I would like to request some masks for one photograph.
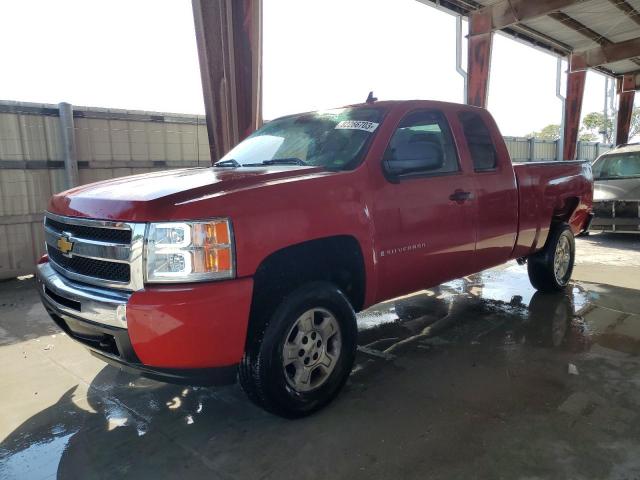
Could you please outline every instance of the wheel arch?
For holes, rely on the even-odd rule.
[[[257,309],[272,310],[292,290],[305,283],[313,281],[328,281],[338,286],[347,297],[355,311],[359,311],[364,305],[366,289],[366,276],[364,258],[361,245],[353,235],[335,235],[306,241],[288,246],[271,253],[260,262],[254,274],[254,285],[251,312],[253,320]]]
[[[555,206],[553,212],[552,218],[552,222],[569,222],[580,203],[580,199],[575,196],[569,196],[559,200]]]

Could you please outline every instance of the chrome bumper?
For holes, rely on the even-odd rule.
[[[119,328],[127,328],[126,313],[126,305],[132,293],[104,289],[75,283],[63,277],[47,262],[38,265],[36,274],[40,296],[45,306],[58,315],[71,317],[76,319]]]

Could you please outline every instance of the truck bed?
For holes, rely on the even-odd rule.
[[[515,258],[527,256],[542,248],[546,241],[550,226],[549,219],[556,219],[568,222],[575,235],[583,230],[588,222],[590,205],[592,201],[592,176],[590,163],[586,161],[546,161],[514,164],[514,168],[518,190],[518,201],[519,221],[518,234],[513,256]]]

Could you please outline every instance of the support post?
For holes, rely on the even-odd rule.
[[[584,160],[584,158],[580,158],[580,157],[582,153],[582,141],[578,140],[577,139],[576,146],[576,152],[575,159],[580,159]]]
[[[616,87],[616,82],[610,80],[609,85],[609,109],[611,118],[613,119],[617,118],[617,107],[615,103]],[[615,119],[612,123],[612,130],[611,134],[609,138],[609,145],[613,144],[615,140],[616,134],[617,129]]]
[[[261,125],[262,121],[262,0],[192,0],[195,27],[205,105],[206,118],[212,162],[216,161],[240,141]]]
[[[58,104],[60,124],[61,140],[63,157],[65,168],[65,172],[66,188],[71,189],[79,184],[78,166],[76,152],[74,123],[73,118],[73,106],[65,101]]]
[[[556,82],[556,96],[561,102],[561,119],[559,137],[556,146],[556,160],[563,160],[564,150],[564,136],[565,120],[566,97],[561,93],[562,75],[562,57],[557,57]]]
[[[468,79],[467,102],[469,104],[484,108],[487,107],[490,72],[493,33],[491,15],[484,14],[473,14],[469,18],[468,59]]]
[[[536,138],[531,136],[528,140],[528,160],[531,162],[535,161],[535,148]]]
[[[623,77],[618,79],[618,86],[619,102],[617,118],[616,139],[616,145],[628,143],[629,139],[629,134],[633,109],[635,93],[635,83],[632,75],[626,75]]]
[[[468,76],[466,71],[462,67],[462,16],[458,15],[456,18],[456,70],[458,74],[462,76],[463,80],[463,102],[467,103],[468,97]]]
[[[606,76],[605,78],[604,93],[604,102],[603,115],[604,123],[602,135],[603,139],[603,142],[606,142],[609,134],[609,122],[608,101],[609,85],[610,81],[610,77]]]
[[[564,149],[563,156],[565,160],[571,160],[576,159],[577,153],[577,142],[579,131],[582,104],[586,75],[586,69],[579,71],[569,71],[567,79],[567,91],[565,105],[564,145]]]

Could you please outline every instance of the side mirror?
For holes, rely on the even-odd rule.
[[[414,142],[412,143],[402,144],[392,150],[392,158],[385,159],[385,166],[387,173],[393,176],[397,176],[405,174],[428,172],[442,168],[444,161],[444,156],[441,146],[432,142]]]

